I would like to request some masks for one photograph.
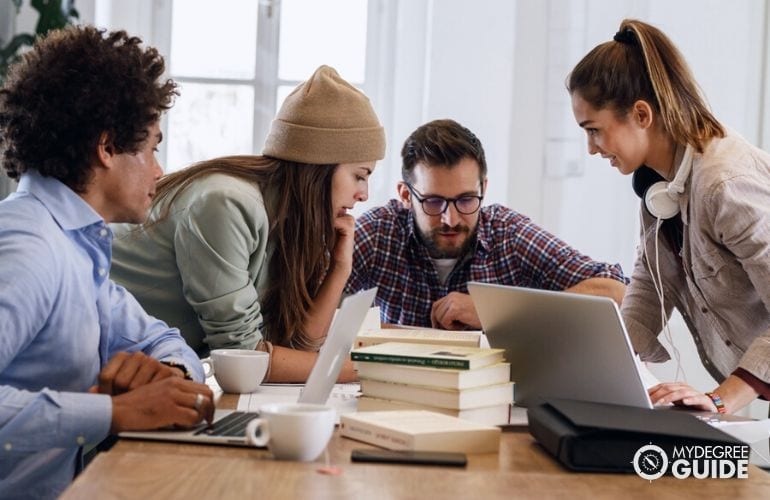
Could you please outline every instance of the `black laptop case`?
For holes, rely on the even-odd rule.
[[[705,445],[745,446],[748,458],[748,445],[687,413],[675,410],[654,410],[606,404],[567,400],[548,400],[539,405],[528,408],[529,431],[536,440],[561,463],[569,469],[577,471],[612,472],[633,472],[633,458],[639,448],[645,445],[652,444],[659,446],[671,457],[675,446]]]

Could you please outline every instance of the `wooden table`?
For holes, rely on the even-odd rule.
[[[63,495],[63,499],[88,498],[155,498],[188,500],[203,498],[349,499],[410,499],[443,500],[454,498],[471,498],[481,500],[493,498],[644,498],[702,499],[707,498],[770,498],[770,474],[751,465],[748,479],[716,480],[676,479],[668,476],[649,483],[634,474],[594,474],[570,472],[563,468],[544,451],[527,432],[503,432],[499,453],[469,455],[467,468],[388,465],[350,463],[350,450],[371,446],[341,437],[336,431],[328,447],[329,463],[340,468],[341,475],[329,475],[318,472],[325,464],[323,456],[313,463],[273,461],[268,451],[256,449],[121,440],[109,451],[98,456]],[[218,403],[218,407],[233,408],[237,402],[235,396],[225,395]]]

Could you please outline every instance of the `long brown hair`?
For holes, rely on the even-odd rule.
[[[627,19],[622,21],[614,40],[598,45],[580,61],[568,77],[567,88],[572,95],[576,92],[595,109],[613,108],[619,118],[624,118],[637,100],[646,100],[660,115],[665,130],[677,144],[689,144],[702,153],[707,142],[714,137],[724,137],[726,131],[709,110],[704,97],[685,60],[677,48],[662,31],[646,23],[637,20]]]
[[[270,223],[269,238],[274,241],[274,252],[268,265],[269,283],[261,303],[264,320],[263,334],[265,339],[282,346],[306,350],[318,349],[318,343],[309,339],[304,327],[309,310],[330,264],[330,251],[335,242],[331,188],[336,165],[317,165],[291,162],[264,156],[228,156],[200,162],[180,171],[166,175],[159,180],[153,205],[160,208],[160,215],[153,223],[157,223],[168,215],[172,203],[193,181],[216,172],[253,182],[258,186],[265,197],[267,192],[271,193],[266,207]]]

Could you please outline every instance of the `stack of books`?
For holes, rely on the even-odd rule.
[[[406,343],[384,343],[353,350],[351,356],[356,365],[361,383],[362,396],[358,400],[357,411],[412,410],[428,410],[488,425],[508,424],[513,397],[513,385],[510,381],[510,364],[504,362],[502,349]]]

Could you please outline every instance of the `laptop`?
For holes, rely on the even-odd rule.
[[[652,405],[642,380],[629,337],[616,303],[611,298],[471,282],[468,288],[491,347],[505,349],[506,360],[510,362],[512,379],[515,383],[515,406],[531,406],[546,398],[571,399],[651,409]],[[753,418],[695,410],[671,405],[655,406],[655,410],[683,411],[748,442],[752,449],[750,463],[770,469],[770,446],[766,437],[756,442],[729,430],[727,426],[757,423]]]
[[[344,298],[334,319],[304,388],[296,402],[303,403],[326,404],[338,377],[344,362],[348,357],[358,332],[374,299],[377,289],[373,288]],[[216,410],[213,424],[209,425],[204,423],[190,429],[180,430],[134,431],[119,433],[120,438],[215,444],[237,446],[247,446],[245,435],[245,428],[249,421],[258,418],[259,414],[255,412],[228,410]]]
[[[505,348],[505,357],[511,364],[511,378],[515,383],[515,406],[528,406],[544,398],[571,399],[652,409],[653,407],[643,381],[627,331],[616,303],[611,298],[565,292],[559,292],[474,282],[469,282],[468,287],[491,348]],[[672,409],[689,412],[710,423],[754,421],[750,418],[696,410],[675,406],[658,406],[654,409]]]
[[[515,383],[515,405],[528,406],[544,398],[562,398],[646,408],[653,407],[636,366],[635,355],[616,304],[611,298],[471,282],[467,285],[491,347],[505,349],[506,360],[510,362],[512,379]]]

